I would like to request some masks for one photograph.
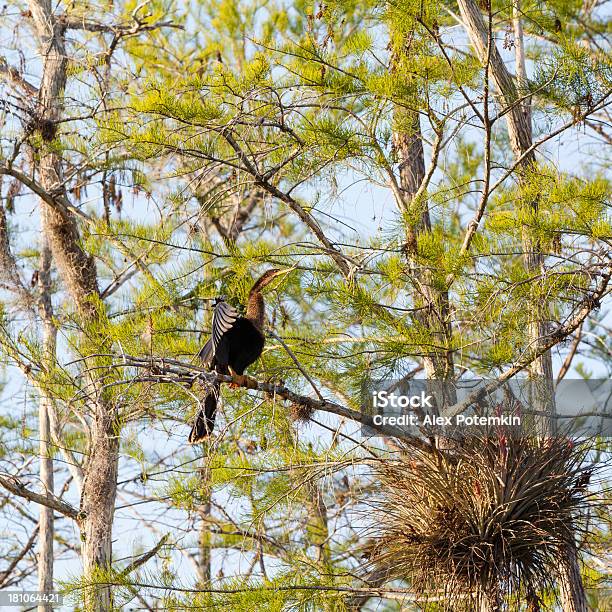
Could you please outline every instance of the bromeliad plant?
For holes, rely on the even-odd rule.
[[[466,440],[451,451],[406,447],[396,460],[380,464],[378,493],[371,502],[370,540],[367,556],[372,569],[387,580],[407,580],[415,591],[424,597],[444,594],[446,609],[497,610],[504,599],[518,596],[534,609],[539,609],[541,593],[551,592],[560,560],[583,527],[591,506],[596,503],[588,486],[593,472],[592,464],[587,460],[589,445],[573,443],[567,439],[493,436]]]

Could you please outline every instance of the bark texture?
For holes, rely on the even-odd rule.
[[[43,329],[43,358],[45,367],[52,367],[55,361],[57,330],[53,323],[53,312],[51,298],[51,280],[50,276],[51,258],[51,252],[43,237],[39,268],[39,281],[40,291],[39,312],[41,317]],[[54,480],[51,441],[50,413],[52,400],[45,389],[40,389],[39,408],[39,446],[40,478],[43,494],[54,496]],[[53,591],[53,569],[54,513],[50,507],[41,505],[39,515],[38,572],[38,590],[45,592]],[[37,612],[50,612],[52,607],[46,604],[40,604]]]
[[[210,471],[208,464],[208,449],[209,445],[205,442],[203,445],[205,452],[203,453],[202,466],[199,471],[200,473],[200,484],[202,501],[197,510],[200,519],[199,538],[198,544],[199,548],[198,566],[197,571],[199,580],[203,588],[210,588],[212,552],[210,541],[211,500]]]
[[[578,555],[576,547],[572,546],[566,549],[566,556],[561,559],[560,568],[560,576],[559,585],[562,608],[564,612],[588,612],[587,600],[583,585],[580,569]]]
[[[414,284],[414,306],[419,309],[416,316],[421,325],[431,333],[432,341],[430,349],[423,356],[423,363],[427,379],[452,379],[454,368],[452,350],[446,350],[452,334],[449,306],[448,292],[436,287],[430,271],[419,263],[418,244],[418,235],[431,230],[431,222],[427,202],[416,197],[425,179],[425,163],[419,111],[402,109],[396,111],[396,124],[403,127],[396,128],[393,139],[399,160],[399,184],[402,199],[400,203],[406,216],[406,237],[405,254],[409,264]],[[449,405],[454,404],[454,398],[450,397],[446,399]]]
[[[471,42],[481,62],[489,67],[489,71],[496,88],[496,93],[500,107],[509,111],[505,114],[510,142],[516,159],[521,161],[519,168],[519,181],[535,162],[532,137],[531,115],[528,98],[522,100],[513,78],[507,69],[494,43],[490,40],[489,31],[478,6],[474,0],[458,0],[459,8]],[[558,581],[564,610],[571,612],[577,610],[586,610],[586,598],[579,569],[577,553],[573,547],[560,565]],[[549,350],[544,352],[530,364],[530,376],[536,384],[534,403],[538,409],[553,417],[555,409],[552,358]],[[532,310],[533,317],[529,323],[528,336],[531,350],[537,353],[547,344],[550,334],[549,311],[547,304],[538,302]],[[525,228],[523,235],[523,247],[525,264],[528,271],[538,274],[545,272],[544,257],[539,244],[531,238],[529,230]],[[526,82],[524,47],[520,17],[520,4],[515,0],[513,7],[515,42],[518,78]],[[539,422],[540,434],[545,435],[555,434],[554,418],[546,417]],[[537,213],[538,204],[537,200],[530,203],[533,213]]]
[[[45,144],[52,142],[56,135],[58,122],[63,113],[63,95],[66,82],[66,64],[65,27],[53,14],[51,4],[48,0],[30,0],[29,4],[36,29],[43,65],[37,110],[32,127],[39,130]],[[87,316],[92,316],[94,304],[91,298],[98,293],[96,270],[93,258],[84,252],[79,243],[80,238],[75,217],[61,206],[54,206],[41,199],[41,213],[54,259],[70,294],[79,310]],[[38,170],[41,184],[49,194],[65,196],[63,180],[63,166],[60,154],[51,147],[47,146],[39,158]]]
[[[46,506],[40,506],[39,519],[38,562],[38,590],[45,592],[53,591],[53,551],[54,525],[53,510]],[[41,485],[45,494],[53,494],[54,487],[53,470],[53,463],[50,452],[50,433],[48,411],[49,398],[42,396],[39,401],[39,434],[40,438],[39,445],[40,475]],[[50,605],[38,605],[38,612],[48,612],[52,609]]]
[[[109,569],[112,561],[111,541],[118,463],[119,429],[114,407],[97,390],[91,404],[93,415],[91,430],[91,443],[83,481],[80,514],[84,574],[91,579],[97,569]],[[29,5],[38,38],[38,44],[42,58],[42,73],[37,110],[32,127],[40,132],[43,142],[38,164],[39,180],[47,193],[59,198],[66,199],[61,155],[50,145],[56,136],[57,124],[63,113],[63,95],[66,82],[66,62],[65,25],[62,20],[56,19],[50,0],[30,0]],[[71,212],[47,199],[41,201],[41,215],[44,229],[56,266],[69,295],[85,324],[95,324],[102,317],[98,304],[99,293],[94,259],[82,249],[76,220]],[[96,612],[111,610],[111,594],[109,586],[97,586],[89,592],[87,606]],[[93,379],[94,388],[98,387]]]

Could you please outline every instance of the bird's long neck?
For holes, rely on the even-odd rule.
[[[263,330],[265,311],[265,306],[263,296],[260,290],[253,289],[249,294],[247,305],[245,318],[252,322],[259,330]]]

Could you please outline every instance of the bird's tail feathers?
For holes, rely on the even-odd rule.
[[[195,444],[203,442],[213,433],[220,387],[219,383],[215,383],[207,393],[203,401],[203,406],[196,416],[195,421],[192,427],[188,440],[190,444]]]

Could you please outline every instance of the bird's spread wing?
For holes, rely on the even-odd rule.
[[[210,367],[212,360],[214,350],[213,352],[212,338],[210,338],[205,344],[199,352],[198,355],[205,367]]]
[[[213,350],[216,350],[219,345],[221,338],[234,324],[239,317],[239,312],[225,301],[219,301],[216,305],[214,310],[212,326],[212,338]]]
[[[211,337],[198,354],[204,364],[210,365],[223,336],[227,331],[231,329],[235,322],[240,316],[237,310],[223,300],[219,300],[215,306],[213,316]]]

